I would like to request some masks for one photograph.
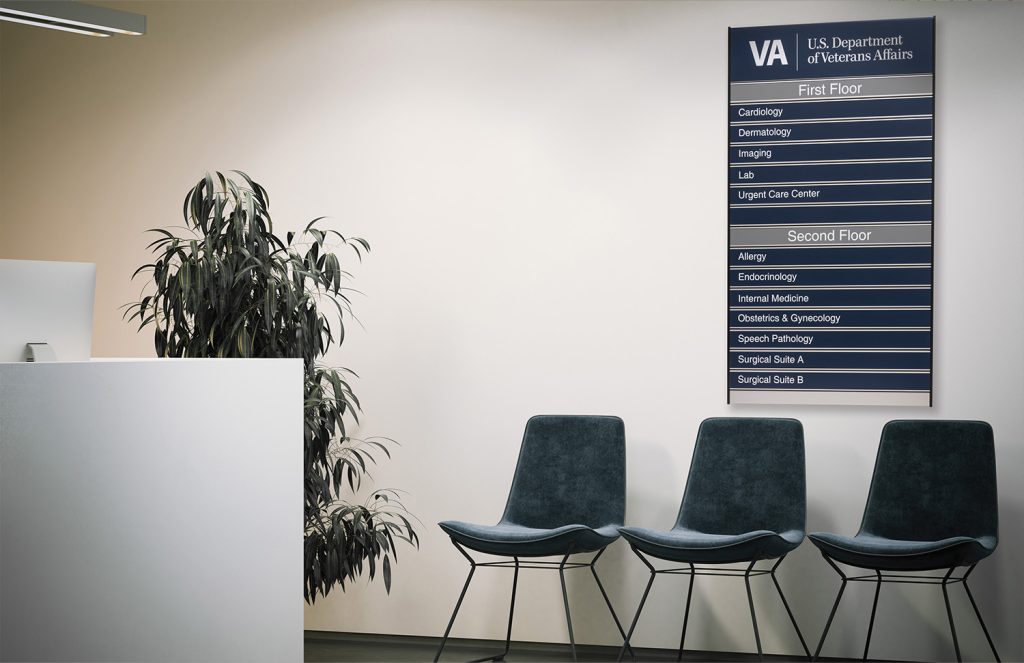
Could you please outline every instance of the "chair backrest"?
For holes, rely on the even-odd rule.
[[[625,442],[624,423],[620,418],[609,416],[585,416],[547,415],[533,417],[527,422],[519,457],[502,522],[540,528],[552,528],[576,523],[594,527],[623,524],[625,510]]]
[[[887,423],[883,429],[861,528],[861,532],[903,540],[937,540],[957,536],[998,536],[998,512],[993,434],[990,424],[978,421],[898,420]]]
[[[768,418],[734,418],[706,418],[699,429],[678,519],[677,526],[709,533],[736,534],[757,530],[784,531],[805,529],[806,500],[804,440],[801,422],[794,419]]]

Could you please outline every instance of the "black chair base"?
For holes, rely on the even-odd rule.
[[[569,644],[573,659],[577,661],[577,656],[568,596],[565,580],[565,570],[570,569],[589,568],[621,636],[626,640],[626,635],[594,566],[605,550],[602,549],[588,562],[570,562],[569,558],[573,553],[569,552],[559,561],[549,561],[530,559],[523,561],[516,557],[511,561],[478,562],[472,558],[462,546],[453,539],[452,543],[470,563],[470,570],[445,631],[438,650],[433,660],[435,663],[439,661],[477,567],[498,568],[510,568],[514,569],[508,624],[504,651],[496,654],[476,659],[468,663],[481,663],[485,661],[503,661],[510,650],[519,569],[558,569],[568,630]]]
[[[944,576],[916,575],[908,573],[884,573],[875,569],[873,574],[854,576],[847,576],[826,553],[822,553],[823,557],[842,579],[841,584],[813,658],[817,660],[848,582],[874,582],[876,586],[862,659],[867,661],[881,585],[885,583],[902,584],[937,584],[941,585],[955,652],[958,663],[963,661],[955,626],[948,593],[948,585],[959,583],[963,585],[995,660],[1001,663],[1001,660],[967,582],[968,578],[977,564],[971,565],[963,575],[958,577],[952,576],[958,567],[950,567]]]
[[[745,569],[722,567],[700,567],[688,562],[686,567],[656,569],[650,562],[635,546],[631,546],[633,551],[647,567],[650,572],[650,577],[637,610],[618,656],[620,662],[628,648],[632,654],[630,642],[657,574],[685,575],[690,576],[677,661],[682,661],[695,575],[713,576],[744,577],[759,661],[764,659],[757,620],[751,591],[750,578],[763,575],[770,575],[776,589],[808,659],[811,660],[811,655],[805,641],[779,583],[775,573],[785,556],[780,557],[770,569],[755,569],[758,560],[751,561]]]

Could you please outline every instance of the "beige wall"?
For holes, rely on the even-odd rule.
[[[5,206],[3,202],[6,198],[5,194],[6,190],[4,183],[6,179],[4,171],[4,166],[5,160],[2,156],[5,154],[3,110],[4,105],[3,100],[3,93],[4,89],[3,80],[3,73],[4,31],[0,25],[0,247],[4,246],[7,240],[6,225],[4,221],[4,210]]]
[[[464,578],[465,564],[433,523],[444,518],[496,521],[503,505],[524,421],[535,412],[615,413],[626,420],[629,439],[629,522],[666,527],[675,515],[697,425],[703,417],[724,414],[797,416],[807,432],[809,529],[857,529],[881,425],[896,417],[978,418],[992,421],[998,437],[1003,529],[1000,550],[975,573],[976,592],[1006,659],[1023,659],[1020,556],[1024,553],[1024,409],[1024,320],[1018,288],[1024,277],[1024,213],[1018,190],[1024,174],[1024,78],[1018,53],[1024,6],[1010,3],[540,2],[196,3],[137,2],[118,5],[149,15],[146,37],[99,40],[8,25],[2,27],[0,131],[0,257],[97,261],[95,355],[151,355],[151,343],[120,321],[119,307],[139,293],[127,278],[146,258],[144,229],[178,224],[182,194],[205,169],[243,168],[269,188],[279,229],[292,229],[318,214],[334,214],[339,231],[369,237],[375,252],[356,272],[361,322],[336,360],[362,374],[357,389],[367,408],[363,432],[397,437],[404,445],[378,474],[378,485],[403,487],[423,524],[423,549],[401,552],[392,594],[362,582],[306,610],[306,628],[429,635],[440,633]],[[725,407],[725,43],[727,26],[938,15],[935,408]],[[944,659],[952,655],[938,589],[895,587],[884,591],[872,654],[887,658]],[[742,583],[710,579],[697,585],[690,643],[695,648],[753,649]],[[816,639],[838,583],[808,543],[787,559],[781,574],[808,639]],[[551,576],[525,575],[515,636],[527,640],[565,640],[557,580]],[[480,572],[454,634],[501,638],[509,578]],[[670,647],[677,643],[683,583],[669,579],[655,589],[637,643]],[[632,614],[647,575],[623,544],[614,545],[601,564],[619,614]],[[871,592],[854,586],[825,653],[855,655],[862,645]],[[616,643],[590,582],[570,578],[581,642]],[[767,650],[795,652],[798,646],[773,595],[764,590],[757,599]],[[966,600],[953,591],[967,657],[988,656]]]

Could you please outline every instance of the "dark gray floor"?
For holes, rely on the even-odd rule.
[[[407,636],[394,636],[307,631],[305,635],[305,661],[313,663],[336,662],[377,662],[396,663],[432,661],[438,645],[438,639]],[[512,649],[506,659],[509,663],[573,661],[567,645],[554,645],[546,643],[513,643]],[[452,638],[448,641],[442,661],[465,661],[501,652],[504,643]],[[757,661],[757,655],[687,651],[683,661]],[[609,647],[581,646],[576,649],[580,661],[616,661],[617,650]],[[640,661],[675,661],[677,651],[641,648],[638,652]],[[806,661],[803,657],[764,656],[765,661]]]

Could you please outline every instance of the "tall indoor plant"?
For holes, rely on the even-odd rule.
[[[304,360],[304,491],[305,495],[304,598],[309,602],[362,573],[365,564],[372,580],[379,566],[388,592],[391,584],[391,558],[397,556],[396,539],[418,546],[418,537],[397,494],[392,490],[377,490],[362,504],[350,502],[378,453],[391,457],[384,438],[355,439],[347,434],[346,423],[358,420],[360,405],[349,383],[350,370],[323,365],[323,356],[333,343],[343,343],[346,319],[352,314],[344,283],[350,278],[331,244],[351,250],[359,260],[370,248],[367,241],[317,227],[323,217],[311,221],[301,233],[288,232],[284,241],[273,232],[267,191],[241,171],[237,180],[220,173],[207,174],[186,194],[183,211],[186,232],[180,236],[162,228],[150,231],[160,236],[149,245],[156,258],[132,275],[149,274],[149,281],[140,301],[127,305],[126,318],[139,321],[139,330],[151,325],[158,357],[295,357]]]

